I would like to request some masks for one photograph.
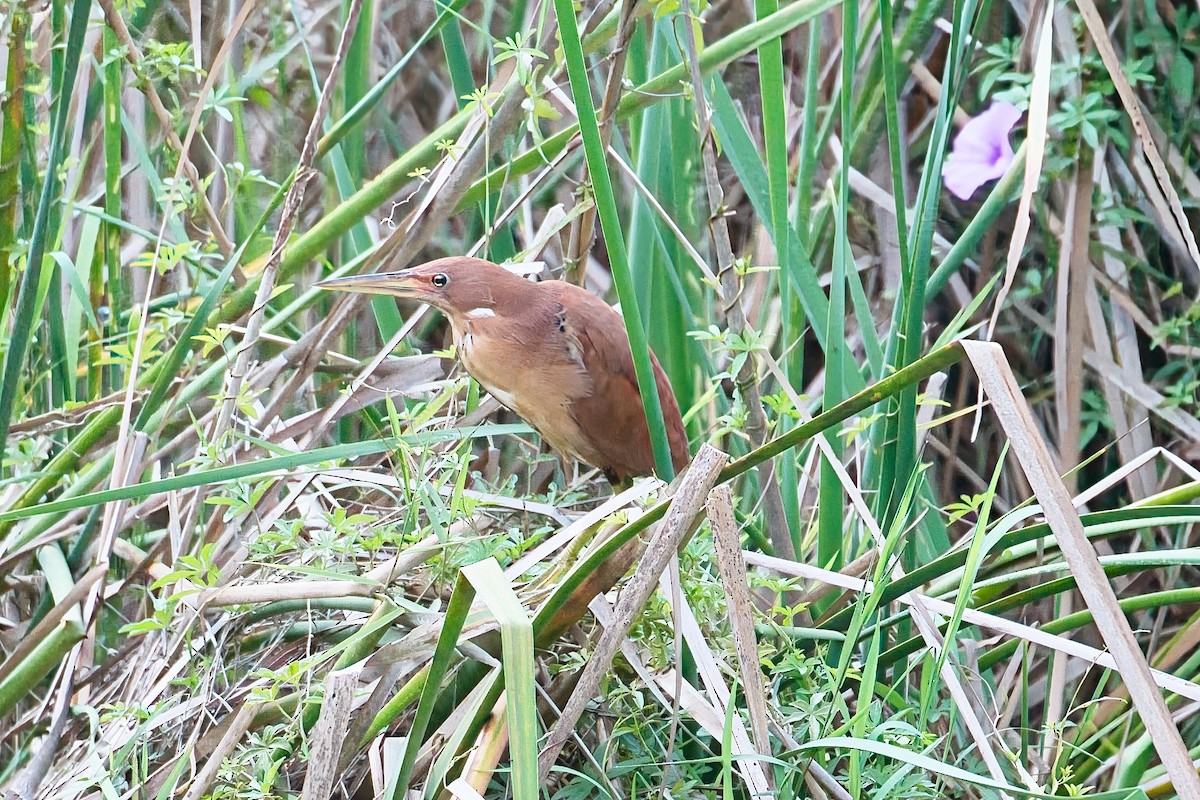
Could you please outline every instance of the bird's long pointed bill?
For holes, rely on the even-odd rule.
[[[379,273],[339,277],[318,282],[315,286],[326,290],[388,295],[403,297],[415,297],[420,291],[421,285],[418,279],[411,277],[407,271]]]

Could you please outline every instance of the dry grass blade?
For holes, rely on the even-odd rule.
[[[309,737],[309,758],[301,800],[328,800],[339,777],[339,755],[347,744],[346,738],[355,691],[359,681],[359,669],[355,667],[331,672],[325,679],[325,691],[319,719]]]
[[[995,301],[993,313],[988,328],[987,338],[993,338],[1005,298],[1011,289],[1030,229],[1030,212],[1033,196],[1042,177],[1042,167],[1047,140],[1050,93],[1050,80],[1053,40],[1053,10],[1045,7],[1035,47],[1035,61],[1028,116],[1025,170],[1019,204],[1007,255],[1003,285]]]
[[[121,525],[121,520],[128,501],[122,500],[105,504],[101,525],[100,536],[93,555],[93,564],[104,567],[107,576],[112,549]],[[127,460],[117,462],[120,466],[112,477],[114,487],[128,485],[134,482],[135,470],[147,448],[148,437],[138,432],[132,432],[126,442],[127,446],[122,452],[120,437],[118,441],[118,452],[126,455]],[[94,613],[99,607],[106,580],[102,576],[84,603],[84,619],[93,635],[99,620]],[[128,425],[123,425],[119,435],[128,434]],[[83,660],[90,665],[90,654]]]
[[[1089,268],[1086,284],[1086,303],[1090,334],[1097,352],[1111,353],[1124,374],[1142,374],[1142,367],[1134,319],[1117,296],[1124,296],[1124,287],[1128,285],[1128,271],[1115,254],[1120,251],[1120,233],[1115,225],[1099,225],[1096,238],[1104,249],[1102,257],[1103,270]],[[1103,384],[1106,404],[1113,421],[1113,430],[1122,460],[1127,463],[1155,448],[1150,426],[1133,423],[1136,409],[1126,401],[1118,388],[1105,377]],[[1153,493],[1153,477],[1149,471],[1134,470],[1129,473],[1127,482],[1131,496],[1136,501]],[[1101,163],[1098,182],[1100,191],[1106,195],[1112,192],[1107,168]],[[1098,284],[1109,289],[1110,304],[1107,316],[1101,302]]]
[[[1076,581],[1078,588],[1093,616],[1157,751],[1177,791],[1183,797],[1200,797],[1200,777],[1159,690],[1127,620],[1072,504],[1070,495],[1059,476],[1002,350],[998,345],[964,341],[963,346],[974,367],[982,388],[991,400],[1001,425],[1013,443],[1013,447]]]
[[[769,748],[763,749],[752,741],[737,706],[731,705],[733,697],[712,647],[701,630],[693,609],[678,589],[677,570],[673,576],[670,571],[662,573],[661,582],[673,606],[679,601],[675,616],[677,631],[696,663],[696,670],[705,688],[711,709],[724,708],[723,725],[729,725],[731,737],[731,748],[728,755],[735,761],[737,770],[741,774],[749,792],[755,797],[770,796],[772,792],[766,759],[770,754]],[[682,681],[682,673],[675,673],[677,684],[670,692],[678,696],[687,692],[678,682]]]
[[[1080,449],[1083,382],[1083,356],[1086,319],[1085,303],[1090,263],[1088,250],[1094,184],[1091,151],[1081,142],[1080,161],[1074,166],[1075,174],[1067,189],[1067,208],[1057,273],[1054,355],[1059,451],[1059,473],[1064,475],[1066,490],[1073,496],[1076,492],[1075,468],[1080,463]],[[1058,651],[1053,658],[1052,675],[1047,698],[1046,725],[1042,753],[1045,763],[1054,763],[1054,749],[1068,691],[1065,655]],[[1073,596],[1068,593],[1061,598],[1058,613],[1065,616],[1073,611]]]
[[[1067,213],[1059,259],[1055,322],[1056,404],[1059,429],[1060,473],[1066,475],[1078,465],[1082,406],[1084,337],[1086,324],[1085,293],[1091,268],[1088,250],[1094,184],[1090,151],[1075,166],[1074,179],[1068,187]],[[1068,491],[1075,493],[1074,478],[1068,476]]]
[[[199,800],[208,790],[222,763],[234,750],[241,739],[252,726],[258,707],[253,703],[244,700],[237,712],[228,719],[224,732],[213,751],[208,755],[208,759],[204,766],[196,776],[184,796],[184,800]]]
[[[1153,447],[1124,463],[1117,469],[1080,493],[1073,499],[1077,509],[1123,481],[1128,481],[1132,474],[1140,471],[1142,467],[1155,461],[1161,461],[1164,472],[1173,469],[1178,471],[1192,480],[1200,480],[1200,471],[1183,461],[1177,456],[1164,448]],[[1146,504],[1147,497],[1143,500],[1136,501],[1130,505],[1134,507]]]
[[[606,629],[594,649],[591,658],[579,679],[575,689],[552,730],[538,760],[539,779],[544,782],[556,760],[559,752],[570,736],[587,705],[591,701],[632,623],[653,592],[660,575],[681,541],[691,530],[721,469],[729,459],[727,455],[706,444],[700,450],[684,475],[664,519],[655,530],[634,578],[622,593],[614,613],[614,624]]]
[[[963,611],[963,622],[1007,636],[1023,639],[1033,644],[1109,669],[1118,670],[1117,663],[1110,653],[1073,640],[1069,638],[1048,633],[1035,627],[1017,622],[989,613],[968,608]],[[748,564],[770,570],[781,575],[798,577],[829,587],[836,587],[857,593],[874,591],[874,585],[871,581],[856,577],[844,571],[839,573],[752,552],[743,552]],[[1155,670],[1151,673],[1156,684],[1166,690],[1200,703],[1200,685],[1167,672]],[[901,603],[911,606],[918,598],[931,612],[948,617],[954,614],[954,605],[945,601],[915,593],[908,593],[897,600]]]
[[[483,796],[463,778],[459,778],[452,782],[446,787],[446,791],[456,800],[484,800]]]
[[[210,607],[231,606],[298,600],[309,600],[354,597],[369,597],[379,589],[378,585],[357,581],[318,580],[283,583],[275,582],[232,586],[213,591],[211,595],[205,598],[205,605]]]
[[[771,753],[768,733],[767,700],[760,667],[757,642],[753,626],[754,605],[746,579],[746,566],[740,546],[740,538],[734,517],[731,491],[727,485],[721,485],[711,492],[706,506],[713,533],[717,564],[726,594],[726,600],[733,627],[734,640],[741,673],[741,685],[746,698],[755,750],[763,754]]]
[[[1162,157],[1149,129],[1138,98],[1126,77],[1104,22],[1092,0],[1074,0],[1076,4],[1127,113],[1160,188],[1167,199],[1171,213],[1171,220],[1177,228],[1192,260],[1192,266],[1200,275],[1200,252],[1195,235]]]

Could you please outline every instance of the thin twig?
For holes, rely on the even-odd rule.
[[[694,32],[690,17],[684,16],[683,24],[695,106],[701,138],[705,183],[710,212],[710,227],[718,260],[718,272],[721,299],[728,327],[736,335],[744,339],[753,332],[741,304],[741,281],[734,267],[735,261],[725,213],[724,195],[717,169],[715,150]],[[782,558],[795,559],[795,552],[773,463],[760,475],[763,497],[763,506],[768,535],[775,554]],[[752,351],[735,377],[735,382],[747,411],[745,430],[755,448],[760,446],[768,437],[766,414],[762,404],[757,372],[757,361]]]

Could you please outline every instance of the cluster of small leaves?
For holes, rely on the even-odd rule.
[[[211,800],[273,800],[280,795],[275,782],[277,767],[275,757],[277,748],[289,745],[295,734],[295,724],[277,724],[250,731],[239,744],[234,753],[222,762],[211,792],[205,796]]]
[[[731,358],[728,368],[722,372],[714,376],[714,380],[733,379],[737,376],[748,359],[755,353],[766,351],[767,344],[760,334],[750,331],[743,334],[739,334],[715,325],[710,325],[707,329],[692,331],[689,335],[698,340],[712,343],[716,348],[729,354]]]
[[[1097,152],[1109,141],[1122,152],[1130,150],[1130,132],[1112,80],[1094,48],[1085,48],[1080,56],[1062,63],[1057,53],[1051,75],[1051,136],[1046,156],[1045,173],[1052,176],[1065,174],[1075,163],[1080,142]],[[1140,16],[1122,74],[1135,91],[1158,92],[1164,112],[1174,115],[1167,132],[1173,141],[1189,141],[1199,126],[1194,113],[1195,63],[1200,54],[1200,13],[1188,8],[1173,9],[1167,21],[1154,6],[1131,11]],[[1023,108],[1028,106],[1032,73],[1022,61],[1023,38],[1007,37],[985,47],[974,68],[980,98],[1006,99]],[[1199,408],[1200,372],[1193,358],[1170,357],[1148,378],[1165,398],[1165,403],[1194,413]],[[1159,324],[1153,333],[1152,346],[1181,345],[1185,352],[1196,346],[1196,331],[1200,329],[1200,304],[1191,302]],[[1141,209],[1121,201],[1115,193],[1096,197],[1096,224],[1119,231],[1129,224],[1147,226],[1152,237],[1154,227]],[[1165,287],[1155,302],[1168,309],[1167,299],[1184,293],[1179,280],[1159,273],[1152,264],[1124,248],[1104,247],[1105,256],[1124,263],[1131,271]],[[1041,303],[1051,295],[1054,278],[1034,262],[1023,268],[1013,297]],[[1110,429],[1103,398],[1094,392],[1084,395],[1082,440],[1086,444]],[[1073,17],[1078,34],[1083,27],[1077,14]]]
[[[185,263],[194,267],[198,266],[206,259],[201,244],[190,239],[175,244],[164,242],[157,247],[146,251],[133,260],[132,266],[141,269],[154,269],[159,276],[164,275]],[[188,181],[172,181],[168,179],[165,183],[168,187],[168,196],[179,213],[195,203],[197,196]]]
[[[120,633],[133,635],[170,630],[179,612],[180,607],[188,597],[198,594],[201,590],[215,587],[220,577],[220,570],[213,559],[215,544],[210,542],[202,545],[198,553],[181,555],[177,560],[172,571],[152,583],[149,588],[153,612],[148,618],[121,626]],[[169,587],[175,587],[171,591],[161,592]]]
[[[166,352],[167,347],[174,343],[170,334],[184,322],[185,318],[181,311],[171,308],[151,314],[143,333],[140,354],[140,363],[145,366],[151,365]],[[117,365],[129,368],[133,363],[139,326],[140,309],[135,306],[126,332],[108,342],[103,356],[99,361],[99,365]]]
[[[1196,82],[1195,65],[1200,57],[1200,12],[1187,6],[1172,8],[1174,18],[1171,23],[1163,19],[1158,9],[1148,5],[1144,10],[1146,21],[1133,35],[1133,44],[1142,52],[1147,53],[1148,66],[1152,66],[1155,59],[1163,59],[1167,66],[1163,89],[1178,120],[1195,125],[1194,113]]]
[[[221,493],[208,496],[205,500],[206,505],[225,507],[225,510],[221,517],[221,522],[227,524],[237,518],[252,513],[266,493],[277,484],[277,480],[272,478],[255,481],[239,481],[225,485]]]
[[[1065,63],[1056,63],[1051,73],[1051,92],[1061,97],[1048,121],[1059,137],[1050,143],[1047,154],[1047,172],[1059,173],[1071,163],[1077,139],[1081,139],[1093,149],[1099,148],[1102,138],[1110,139],[1124,150],[1129,148],[1129,139],[1119,124],[1124,115],[1112,105],[1115,90],[1102,62],[1094,52],[1088,51],[1081,57]],[[981,97],[1007,101],[1023,109],[1028,108],[1033,74],[1020,68],[1021,38],[1009,37],[987,46],[975,68]],[[1136,59],[1126,65],[1126,77],[1133,84],[1153,81],[1153,76],[1147,69],[1146,59]]]

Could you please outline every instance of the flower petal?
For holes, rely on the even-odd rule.
[[[952,149],[943,166],[943,180],[948,190],[960,199],[967,200],[982,184],[1003,176],[1014,158],[1014,152],[1007,136],[1023,114],[1017,107],[1006,101],[995,101],[988,109],[965,124],[954,139]]]

